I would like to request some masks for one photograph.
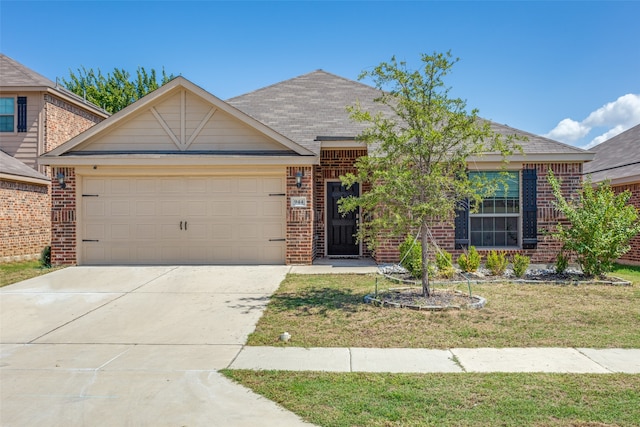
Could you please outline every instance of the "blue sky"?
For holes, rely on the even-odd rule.
[[[467,100],[469,108],[478,108],[482,117],[582,147],[598,142],[640,122],[640,2],[594,1],[585,2],[527,1],[475,2],[450,1],[372,2],[320,1],[277,2],[165,1],[49,1],[45,2],[0,0],[0,51],[51,79],[66,77],[81,66],[109,71],[116,67],[133,72],[139,66],[180,74],[223,100],[318,69],[356,80],[360,72],[394,56],[418,67],[420,54],[451,50],[460,60],[447,80],[453,95]]]

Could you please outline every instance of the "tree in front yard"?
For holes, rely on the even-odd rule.
[[[168,82],[176,76],[166,74],[163,68],[160,81],[154,68],[149,71],[139,66],[134,77],[127,71],[123,69],[114,68],[113,73],[109,73],[105,76],[100,70],[96,71],[82,67],[75,72],[70,71],[70,80],[62,79],[63,86],[72,92],[103,108],[110,113],[114,113],[122,109]]]
[[[356,237],[375,248],[381,235],[405,235],[419,231],[423,266],[428,266],[430,227],[435,223],[452,221],[458,204],[469,200],[477,202],[498,189],[497,183],[484,180],[470,180],[467,173],[467,159],[490,152],[501,153],[503,161],[517,148],[513,136],[503,136],[492,131],[490,124],[477,116],[478,110],[466,111],[466,100],[451,98],[443,80],[457,61],[449,52],[421,55],[422,67],[411,71],[404,62],[398,62],[394,58],[360,74],[360,79],[371,77],[381,95],[375,100],[388,114],[368,112],[358,104],[348,107],[352,119],[370,125],[358,137],[369,145],[369,155],[359,158],[356,164],[357,173],[343,176],[343,183],[348,186],[359,183],[371,188],[358,197],[345,198],[341,202],[341,212],[350,212],[362,207],[364,214]],[[423,295],[430,296],[428,268],[422,268]]]
[[[586,276],[600,276],[613,270],[615,260],[630,250],[629,241],[640,232],[640,222],[637,209],[628,203],[632,193],[626,191],[616,195],[608,183],[600,183],[594,187],[589,179],[584,182],[576,200],[568,200],[562,195],[559,181],[549,169],[548,179],[556,199],[554,204],[568,220],[569,226],[558,224],[552,235],[562,242],[562,251],[576,254],[576,260]]]

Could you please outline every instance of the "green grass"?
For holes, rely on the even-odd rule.
[[[244,371],[224,370],[224,374],[299,415],[306,421],[322,426],[480,426],[640,426],[640,375],[609,374],[605,375],[535,374],[389,374],[258,371]]]
[[[56,270],[63,267],[51,268],[47,268],[41,267],[38,260],[33,260],[31,261],[25,261],[1,264],[0,265],[0,287],[15,283],[45,274]]]
[[[403,309],[378,308],[362,303],[364,295],[374,292],[376,275],[289,275],[272,297],[266,310],[248,341],[248,345],[283,345],[277,338],[285,330],[293,336],[288,346],[315,347],[379,347],[442,348],[465,347],[551,347],[640,348],[640,286],[497,284],[473,285],[473,292],[486,298],[488,302],[484,309],[438,312],[420,312]],[[395,285],[380,280],[379,289]]]
[[[631,282],[635,285],[640,285],[640,266],[630,266],[618,264],[615,264],[613,271],[608,275],[619,277],[623,279]]]

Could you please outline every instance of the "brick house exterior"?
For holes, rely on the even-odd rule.
[[[35,179],[13,163],[13,170],[9,170],[9,160],[0,163],[0,173],[12,178],[2,179],[2,204],[3,238],[0,244],[0,260],[13,260],[38,257],[43,248],[51,242],[51,200],[48,183],[43,185],[39,180],[44,176],[51,178],[50,170],[37,162],[38,156],[53,149],[106,118],[107,113],[58,86],[53,82],[5,55],[0,54],[0,98],[10,103],[14,108],[13,128],[0,131],[0,148],[6,155],[39,173],[36,182],[24,182],[24,178]]]
[[[630,204],[634,206],[640,211],[640,124],[639,124],[591,149],[596,153],[593,161],[585,165],[585,174],[590,176],[593,183],[609,182],[613,191],[617,194],[627,191],[631,192]],[[640,265],[640,234],[630,241],[631,250],[621,257],[618,261],[623,264]]]
[[[352,238],[359,219],[357,214],[344,216],[336,210],[339,197],[368,189],[347,189],[340,185],[340,176],[354,171],[357,158],[368,154],[368,147],[355,139],[364,125],[351,121],[345,108],[358,100],[365,109],[378,109],[373,100],[380,94],[373,88],[320,70],[225,101],[218,99],[181,76],[40,158],[42,163],[53,166],[53,174],[62,173],[67,181],[64,190],[53,183],[53,262],[61,264],[263,263],[282,264],[308,264],[321,257],[372,257],[378,262],[397,262],[399,236],[389,236],[374,252]],[[592,153],[495,123],[491,124],[496,132],[526,136],[521,154],[511,156],[508,168],[522,185],[514,203],[521,205],[510,221],[515,225],[510,245],[499,248],[529,254],[534,262],[553,262],[560,246],[545,233],[561,219],[551,205],[553,197],[545,176],[549,168],[562,180],[563,191],[570,195],[581,183],[583,163],[593,159]],[[460,229],[471,235],[477,222],[471,215],[462,226],[460,219],[432,228],[440,246],[455,254],[460,253]],[[499,156],[490,154],[469,164],[483,174],[499,168]],[[229,236],[227,253],[215,248]],[[267,213],[275,218],[274,223],[262,224]],[[156,191],[135,194],[142,186]],[[202,197],[190,197],[203,188]],[[199,234],[189,235],[189,231],[198,227]]]

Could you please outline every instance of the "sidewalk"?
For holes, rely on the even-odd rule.
[[[352,372],[424,373],[493,372],[598,373],[606,374],[615,373],[640,374],[640,349],[541,348],[456,348],[445,350],[426,349],[334,348],[272,347],[257,347],[245,346],[230,365],[229,369]]]

